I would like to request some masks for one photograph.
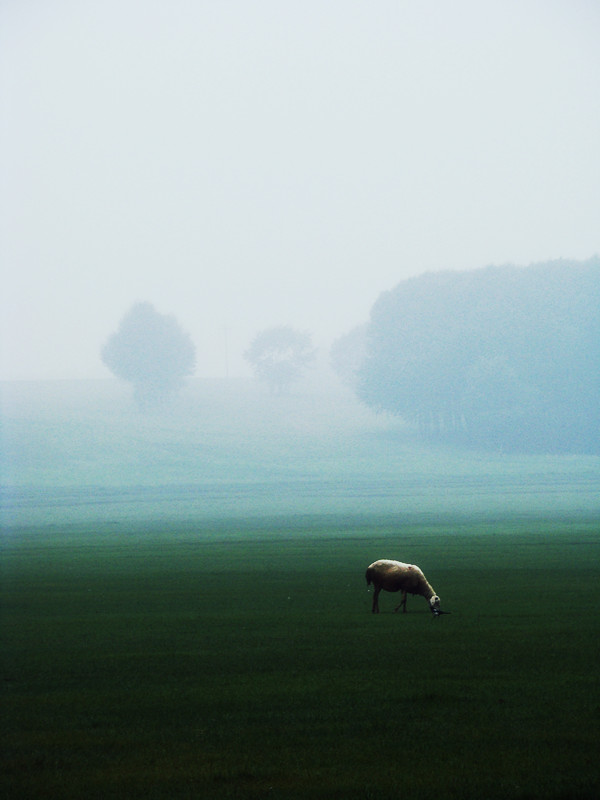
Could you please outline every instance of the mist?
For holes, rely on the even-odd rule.
[[[129,523],[158,526],[166,537],[177,523],[203,528],[213,520],[225,520],[234,534],[239,520],[280,520],[286,528],[298,521],[332,517],[356,524],[366,516],[392,519],[395,528],[411,520],[445,520],[454,527],[458,518],[593,518],[599,511],[600,456],[595,455],[529,454],[458,448],[422,440],[416,431],[399,418],[371,412],[348,388],[311,377],[286,396],[274,395],[264,386],[249,379],[191,379],[167,410],[140,414],[126,385],[116,381],[17,382],[3,386],[2,476],[3,492],[1,524],[6,533],[26,528],[63,532],[99,522],[119,535]]]
[[[597,617],[600,486],[597,415],[600,181],[600,5],[594,0],[253,0],[4,0],[0,5],[0,236],[3,277],[0,295],[0,547],[6,775],[3,796],[30,797],[398,797],[598,797],[596,649],[589,622]],[[374,617],[364,571],[374,560],[388,557],[421,567],[450,614],[434,621],[422,598],[410,598],[408,614],[394,614],[391,596]],[[552,263],[593,276],[574,287],[571,274],[511,294],[515,272]],[[374,695],[399,713],[374,715]],[[428,744],[439,741],[432,770]]]
[[[366,321],[377,297],[407,277],[430,271],[475,269],[490,264],[526,264],[560,258],[586,259],[597,253],[600,212],[600,110],[598,103],[600,9],[593,2],[417,2],[243,3],[74,2],[57,0],[46,3],[2,3],[0,33],[1,93],[5,112],[1,135],[2,343],[0,379],[13,380],[106,378],[110,374],[99,356],[104,343],[134,302],[151,302],[160,313],[175,315],[196,346],[198,378],[250,375],[243,353],[257,332],[272,325],[289,325],[310,333],[323,359],[334,339]]]
[[[596,501],[586,491],[599,472],[596,456],[529,456],[506,455],[497,445],[479,456],[422,442],[403,416],[373,412],[330,372],[330,345],[367,323],[380,298],[407,279],[429,273],[475,271],[488,265],[545,263],[560,258],[585,261],[599,251],[600,202],[599,8],[590,2],[417,2],[243,3],[76,2],[55,0],[47,3],[3,3],[0,30],[1,91],[5,116],[0,135],[3,179],[0,197],[3,276],[0,378],[3,382],[3,484],[12,487],[16,517],[37,507],[27,488],[40,492],[40,513],[61,486],[63,511],[87,508],[92,485],[114,493],[101,507],[112,514],[149,512],[151,506],[122,503],[124,487],[169,487],[152,513],[248,513],[295,509],[357,513],[367,507],[384,512],[420,507],[439,510],[513,503],[516,497],[493,489],[532,478],[532,486],[544,487],[547,474],[567,475],[560,491],[520,494],[519,507],[589,508]],[[102,354],[128,312],[139,303],[176,322],[193,347],[195,370],[167,410],[139,415],[129,384],[114,382]],[[316,360],[285,398],[252,381],[252,366],[244,357],[257,334],[273,326],[288,326],[310,337]],[[183,503],[180,487],[194,487]]]

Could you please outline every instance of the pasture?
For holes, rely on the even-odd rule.
[[[600,514],[600,456],[547,454],[527,455],[471,451],[426,445],[399,420],[367,411],[348,391],[316,389],[282,397],[269,395],[250,381],[191,381],[173,407],[160,414],[139,414],[133,405],[127,387],[111,381],[2,385],[3,416],[0,434],[3,491],[2,524],[14,526],[123,521],[161,519],[167,527],[174,521],[275,516],[387,514],[402,518],[427,515],[436,520],[447,514],[526,515]]]
[[[272,397],[250,382],[191,381],[173,407],[159,414],[137,414],[125,386],[101,382],[2,385],[1,629],[3,694],[1,796],[10,800],[90,800],[152,798],[411,800],[551,800],[598,797],[598,609],[600,605],[600,456],[487,453],[427,446],[398,420],[371,414],[345,390],[308,387],[289,397]],[[408,614],[392,614],[399,596],[381,593],[379,615],[373,615],[364,575],[367,564],[383,556],[419,564],[451,614],[434,620],[423,598],[408,598]]]
[[[465,515],[413,518],[400,523],[397,516],[352,514],[203,520],[199,522],[115,521],[5,527],[2,540],[3,775],[0,796],[8,798],[302,798],[520,799],[597,798],[600,788],[597,754],[600,722],[598,620],[600,601],[600,521],[597,516],[530,517]],[[451,614],[434,620],[423,598],[409,597],[407,615],[391,613],[399,596],[381,593],[379,615],[372,615],[364,575],[365,567],[377,557],[398,558],[420,564]]]

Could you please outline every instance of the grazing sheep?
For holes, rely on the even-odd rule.
[[[366,575],[367,585],[373,584],[374,590],[372,613],[379,613],[378,598],[381,589],[391,592],[402,591],[402,601],[395,609],[396,613],[402,605],[405,614],[406,608],[407,593],[424,596],[428,601],[430,609],[436,617],[443,613],[440,609],[440,600],[419,567],[392,560],[382,559],[374,562],[367,568]]]

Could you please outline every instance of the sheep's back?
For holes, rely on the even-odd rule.
[[[419,567],[394,560],[384,559],[380,559],[369,566],[367,573],[371,578],[372,582],[377,584],[387,591],[397,591],[404,590],[410,593],[419,593],[422,583],[425,579],[423,574]]]

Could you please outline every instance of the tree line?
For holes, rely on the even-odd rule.
[[[364,337],[365,354],[355,372],[356,393],[369,407],[401,416],[416,426],[423,436],[478,446],[533,451],[600,452],[600,259],[596,257],[585,262],[558,261],[521,268],[506,265],[465,272],[430,273],[405,281],[377,298]]]
[[[406,280],[380,295],[372,308],[369,322],[338,338],[330,348],[331,365],[340,378],[352,387],[358,398],[372,409],[397,415],[414,425],[424,438],[488,448],[544,452],[600,452],[600,257],[583,262],[558,261],[522,268],[507,266],[460,272],[435,272]],[[102,350],[102,360],[115,375],[132,383],[136,402],[142,408],[160,405],[176,392],[195,368],[195,348],[191,339],[172,316],[160,314],[150,303],[138,303],[129,310]],[[259,331],[244,354],[256,376],[277,393],[285,393],[312,363],[316,353],[309,334],[284,325]]]

